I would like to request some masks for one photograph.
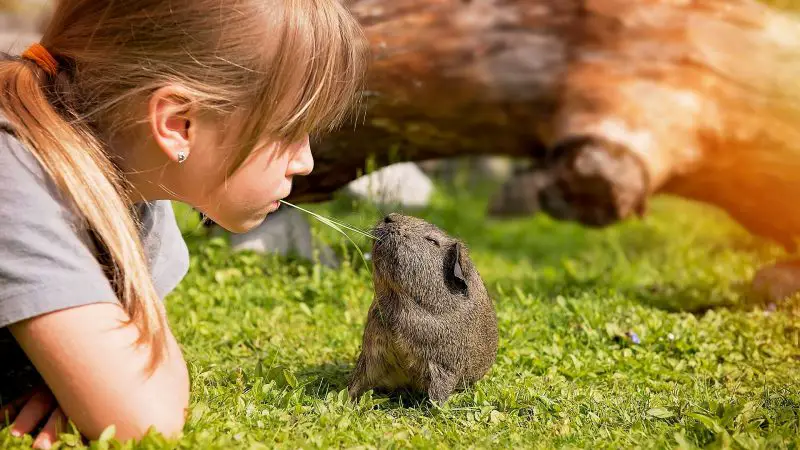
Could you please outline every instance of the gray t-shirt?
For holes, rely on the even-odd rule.
[[[0,404],[7,402],[38,380],[38,376],[8,330],[8,325],[33,317],[63,309],[87,304],[119,301],[97,258],[96,249],[87,231],[68,206],[55,185],[37,161],[13,135],[7,122],[0,115]],[[178,227],[170,201],[156,201],[137,205],[142,227],[142,241],[157,292],[162,298],[174,289],[187,272],[189,264],[188,250]]]

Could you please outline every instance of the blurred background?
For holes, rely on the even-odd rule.
[[[541,161],[523,156],[484,155],[460,157],[456,154],[452,157],[388,164],[364,168],[370,173],[339,188],[326,199],[302,204],[306,208],[363,228],[368,228],[385,213],[399,211],[423,216],[464,239],[476,249],[476,257],[490,268],[507,266],[507,270],[497,271],[494,281],[514,284],[532,276],[544,262],[559,264],[565,259],[578,258],[590,262],[598,251],[608,260],[608,246],[616,247],[612,254],[637,253],[639,245],[650,245],[653,252],[683,252],[677,248],[717,248],[733,234],[739,246],[763,245],[757,253],[737,255],[741,264],[729,267],[736,274],[725,282],[714,276],[715,289],[742,281],[753,273],[744,262],[771,261],[783,253],[779,247],[754,237],[724,211],[713,206],[664,195],[657,196],[645,218],[620,217],[622,223],[603,229],[587,228],[574,220],[558,221],[551,211],[542,212],[542,196],[538,194],[549,180],[545,171],[535,172]],[[251,233],[232,236],[211,224],[203,223],[200,216],[185,205],[176,204],[176,211],[188,240],[214,237],[224,239],[234,250],[297,256],[308,261],[318,257],[327,266],[338,267],[342,260],[351,260],[357,254],[338,233],[301,212],[284,207]],[[52,5],[49,0],[0,0],[0,48],[14,54],[36,41],[48,20]],[[701,296],[690,301],[702,303],[730,302],[737,294],[726,294],[723,298]],[[800,3],[786,0],[764,0],[769,4],[787,10],[799,7]],[[593,268],[592,272],[606,275],[621,268],[611,259],[608,267]],[[632,274],[626,265],[625,277],[646,285],[646,276]],[[352,237],[368,253],[370,243],[360,236]],[[681,264],[676,264],[682,277],[688,276]],[[653,277],[660,271],[655,268],[649,268]],[[688,306],[684,300],[671,300],[676,303]]]
[[[664,195],[658,196],[644,218],[622,217],[619,223],[606,228],[585,227],[573,220],[558,221],[550,211],[543,213],[542,196],[537,194],[547,182],[547,174],[533,173],[539,163],[534,157],[493,155],[435,158],[412,163],[400,162],[366,169],[370,173],[339,188],[324,201],[303,203],[306,208],[366,229],[386,212],[398,211],[416,214],[431,220],[465,240],[476,249],[476,257],[487,267],[507,269],[487,274],[492,281],[512,284],[541,275],[537,268],[576,258],[595,265],[597,253],[602,253],[609,266],[593,267],[590,276],[608,276],[621,269],[616,258],[625,257],[624,277],[637,285],[647,285],[646,280],[659,274],[661,269],[648,266],[649,275],[630,273],[630,258],[647,245],[662,258],[677,251],[683,259],[687,248],[719,248],[735,235],[735,246],[760,250],[753,253],[731,253],[739,263],[730,265],[723,281],[718,273],[705,281],[716,289],[738,283],[751,275],[755,264],[771,261],[783,254],[780,247],[753,236],[723,210],[710,205]],[[352,261],[356,254],[336,231],[312,219],[304,213],[284,207],[268,219],[262,227],[244,235],[231,236],[211,224],[204,224],[201,217],[185,205],[176,204],[176,211],[188,240],[213,237],[225,239],[233,250],[298,256],[308,260],[320,257],[325,266],[338,267],[343,259]],[[0,48],[14,54],[36,41],[47,22],[53,4],[46,0],[0,0]],[[686,306],[692,302],[705,304],[731,302],[738,294],[728,293],[721,297],[700,295],[688,303],[682,299],[669,301]],[[800,7],[800,3],[787,0],[763,0],[786,11]],[[684,264],[675,264],[678,278],[690,276]],[[354,240],[367,252],[371,243],[355,235]],[[614,258],[608,259],[610,245],[613,249]]]
[[[645,209],[623,194],[609,207],[603,194],[610,187],[637,193],[643,189],[635,180],[639,166],[619,156],[619,147],[589,143],[611,157],[586,160],[554,171],[542,169],[541,147],[506,155],[441,157],[405,162],[403,157],[351,162],[367,175],[344,181],[332,155],[348,155],[323,141],[318,147],[320,176],[305,184],[298,183],[298,205],[316,214],[366,230],[388,212],[403,212],[424,218],[464,241],[496,304],[501,335],[497,365],[482,384],[455,397],[453,410],[436,410],[402,401],[369,400],[350,410],[339,396],[359,349],[366,312],[372,300],[369,254],[372,241],[352,232],[349,239],[304,212],[283,206],[250,234],[231,235],[206,222],[188,206],[175,202],[176,215],[192,254],[191,271],[167,303],[175,334],[183,346],[193,379],[193,401],[184,448],[265,448],[263,443],[299,447],[414,446],[418,447],[521,448],[536,443],[545,448],[783,448],[797,436],[800,401],[800,299],[787,296],[800,287],[797,266],[770,281],[780,289],[761,296],[750,283],[763,267],[795,257],[785,239],[769,239],[799,229],[797,202],[800,151],[768,133],[776,129],[791,137],[800,122],[795,100],[782,91],[767,100],[736,83],[734,88],[714,92],[752,100],[745,108],[723,103],[719,113],[734,111],[732,133],[705,134],[707,165],[697,179],[676,178],[676,193],[648,196]],[[778,10],[750,9],[755,2],[715,0],[689,2],[632,0],[614,5],[650,5],[660,13],[675,8],[718,11],[703,26],[723,17],[742,27],[743,33],[724,27],[689,30],[732,52],[708,54],[734,56],[714,60],[737,82],[754,73],[787,74],[791,64],[758,67],[775,47],[783,58],[800,48],[800,18],[777,12],[800,10],[800,1],[768,0]],[[18,53],[36,40],[49,15],[49,1],[0,0],[0,50]],[[629,115],[635,120],[649,115],[656,131],[673,137],[665,119],[690,117],[634,82],[633,97],[644,106]],[[617,73],[653,74],[662,66],[659,55],[680,56],[673,46],[633,33],[631,46],[654,53],[639,66],[622,63]],[[336,135],[342,141],[364,135],[368,144],[379,128],[425,133],[424,118],[407,127],[371,122],[349,135]],[[542,204],[540,192],[557,177],[576,194]],[[775,127],[762,126],[763,106],[775,98],[788,99]],[[599,226],[569,215],[570,206],[618,219]],[[775,92],[798,79],[774,77],[762,83]],[[573,176],[587,166],[599,170],[604,183]],[[516,3],[474,0],[432,3],[480,6]],[[631,23],[659,26],[662,22],[642,12]],[[736,154],[764,156],[738,165],[725,158]],[[729,143],[754,136],[762,147],[738,147]],[[781,177],[757,164],[778,158]],[[586,87],[589,95],[615,88],[611,84]],[[692,105],[691,93],[677,96],[676,106]],[[690,81],[701,87],[706,79],[691,71]],[[395,149],[375,144],[375,153],[389,154]],[[761,28],[750,23],[765,17],[774,19]],[[505,116],[486,119],[511,127]],[[764,191],[740,187],[748,180]],[[755,35],[764,46],[748,47]],[[488,136],[499,148],[507,141]],[[665,14],[681,26],[682,17]]]

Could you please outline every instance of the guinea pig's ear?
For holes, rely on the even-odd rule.
[[[455,246],[454,271],[454,275],[457,279],[463,281],[461,282],[466,282],[460,262],[460,247],[457,243]]]
[[[467,289],[467,282],[461,262],[461,244],[457,242],[454,246],[454,257],[453,274],[455,279],[457,283],[462,285],[462,288]]]

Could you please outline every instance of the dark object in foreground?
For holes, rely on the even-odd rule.
[[[493,303],[478,272],[469,258],[466,246],[433,225],[417,218],[390,213],[372,232],[378,237],[373,249],[375,297],[369,311],[364,333],[362,351],[348,385],[350,397],[356,398],[369,389],[391,391],[402,389],[425,393],[435,402],[444,403],[456,389],[467,387],[484,376],[496,360],[498,341],[497,320]]]

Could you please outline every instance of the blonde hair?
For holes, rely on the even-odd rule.
[[[10,58],[0,61],[0,111],[67,198],[96,238],[109,261],[107,272],[126,311],[140,331],[139,343],[152,346],[152,365],[164,357],[166,318],[146,264],[128,185],[106,151],[109,137],[142,120],[134,114],[152,91],[167,85],[181,85],[199,111],[211,111],[226,120],[245,113],[245,125],[235,130],[241,137],[237,160],[243,161],[254,144],[267,136],[278,142],[293,142],[306,133],[331,130],[345,121],[359,93],[368,58],[368,46],[359,25],[339,0],[255,0],[234,2],[214,0],[135,0],[118,7],[113,0],[59,0],[40,43],[57,59],[61,70],[53,77],[28,59]]]

